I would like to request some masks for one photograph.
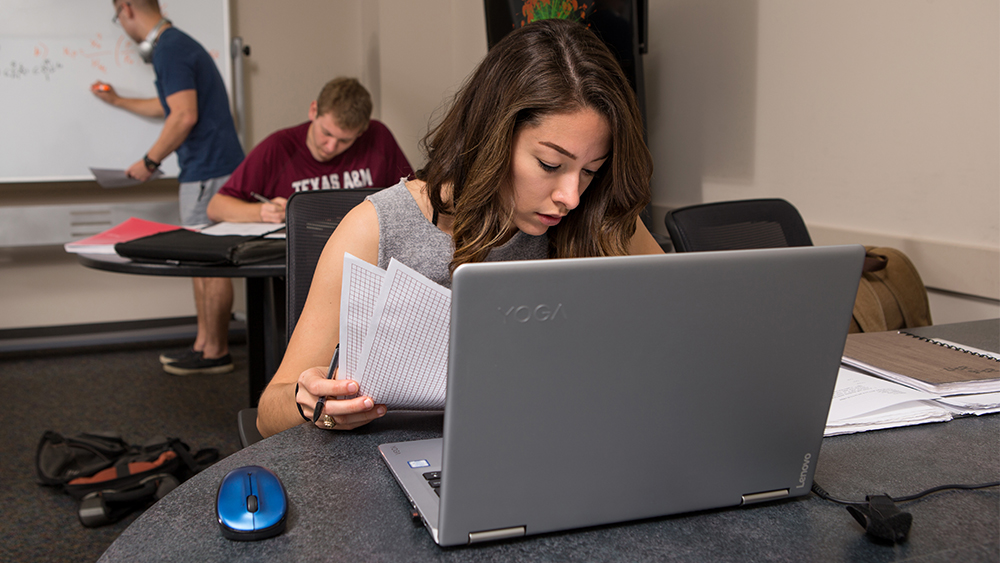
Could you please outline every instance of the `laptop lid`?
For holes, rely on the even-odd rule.
[[[862,246],[792,248],[647,256],[469,264],[456,270],[453,281],[451,335],[439,510],[435,540],[442,545],[576,528],[808,494],[851,315],[864,253]]]

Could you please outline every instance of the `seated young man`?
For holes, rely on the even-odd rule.
[[[209,203],[207,216],[214,221],[247,222],[283,222],[287,198],[299,191],[377,187],[387,187],[412,174],[412,168],[387,127],[378,121],[370,119],[372,104],[370,93],[354,78],[337,78],[326,84],[309,108],[309,122],[275,132],[258,144]]]

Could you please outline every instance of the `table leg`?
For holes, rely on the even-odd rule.
[[[246,278],[246,296],[249,394],[251,407],[256,407],[260,396],[268,382],[279,366],[284,353],[286,341],[285,318],[285,278],[275,277],[261,277],[259,278]]]
[[[285,314],[285,278],[266,278],[264,294],[264,343],[266,347],[265,354],[265,385],[269,382],[278,369],[286,347]]]
[[[268,278],[246,278],[246,299],[248,363],[249,402],[251,407],[256,407],[260,396],[266,383],[266,365],[265,322],[264,318],[266,285]]]

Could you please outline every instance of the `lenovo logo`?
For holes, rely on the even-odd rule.
[[[533,306],[521,305],[523,306],[513,306],[505,311],[501,308],[497,308],[503,316],[505,324],[514,322],[523,324],[532,321],[545,322],[561,318],[565,319],[566,315],[561,303],[554,307],[544,304]]]
[[[796,486],[796,488],[803,488],[805,484],[809,470],[811,459],[811,453],[806,453],[804,457],[799,478],[799,485]]]

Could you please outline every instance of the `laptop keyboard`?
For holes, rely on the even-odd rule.
[[[441,471],[423,472],[423,476],[428,483],[428,484],[439,497],[440,495]]]

